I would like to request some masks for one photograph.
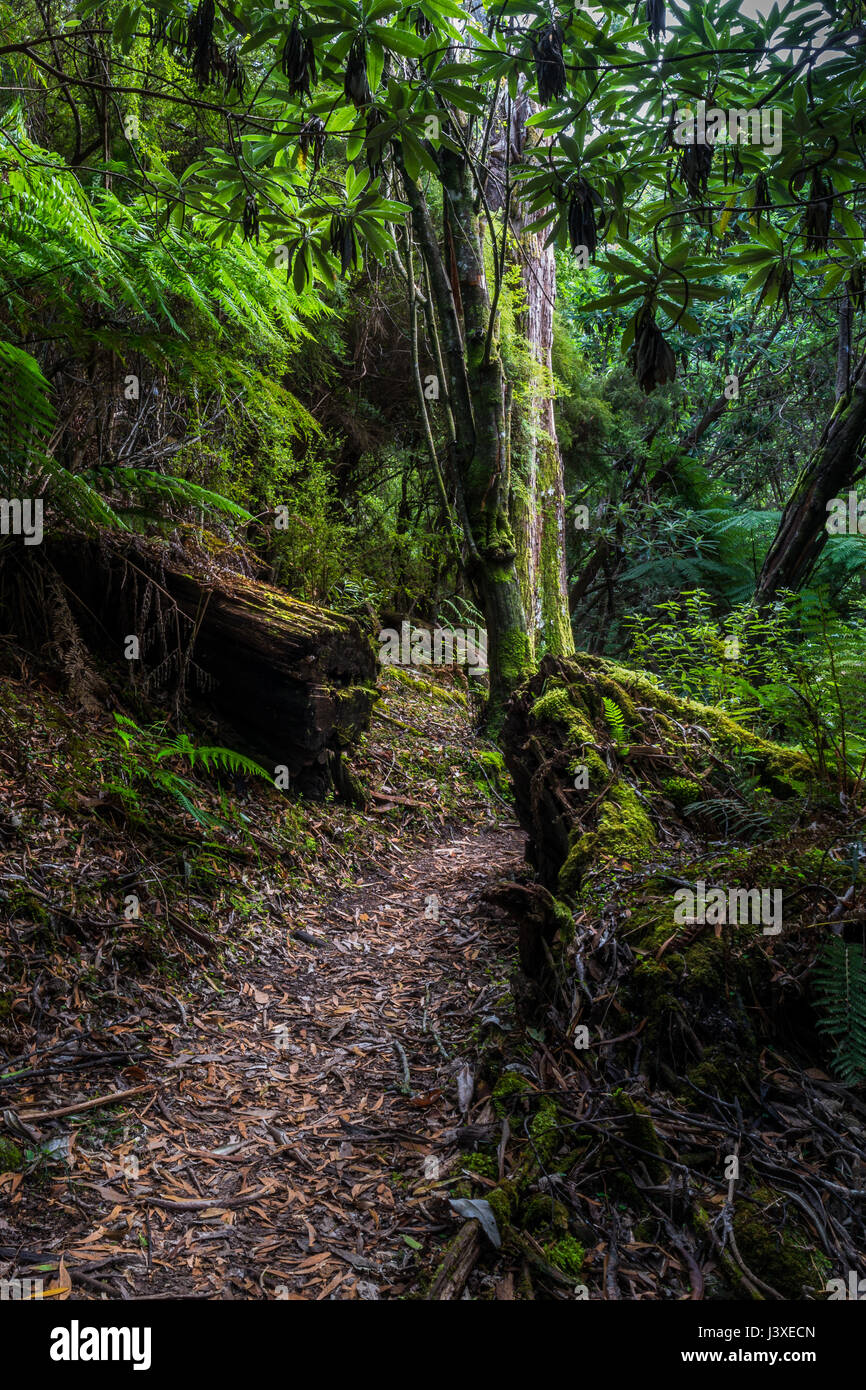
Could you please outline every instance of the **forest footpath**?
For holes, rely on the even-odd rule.
[[[455,1148],[455,1132],[473,1100],[473,1051],[500,992],[495,967],[510,945],[478,906],[485,887],[520,864],[523,836],[497,828],[441,841],[415,856],[395,857],[376,882],[297,920],[302,937],[277,936],[268,960],[232,979],[207,1001],[154,1024],[145,1076],[149,1091],[133,1104],[112,1142],[78,1166],[43,1215],[50,1248],[56,1238],[55,1202],[64,1207],[64,1260],[78,1296],[143,1297],[394,1298],[417,1285],[417,1255],[444,1224],[427,1205]]]
[[[3,995],[7,1025],[27,1021],[31,1045],[2,1077],[6,1122],[0,1176],[0,1275],[34,1279],[73,1298],[393,1298],[424,1291],[442,1239],[458,1228],[447,1202],[447,1172],[459,1172],[458,1129],[489,1106],[477,1059],[511,1027],[507,975],[514,952],[514,931],[483,903],[486,890],[521,867],[524,839],[482,767],[455,802],[447,782],[459,781],[470,719],[465,695],[396,676],[383,684],[390,695],[358,761],[388,789],[368,816],[335,803],[309,803],[302,814],[337,859],[318,864],[311,843],[260,873],[242,870],[241,896],[270,913],[250,939],[231,901],[216,906],[220,921],[189,915],[198,894],[187,895],[184,923],[163,867],[169,929],[157,926],[167,964],[128,954],[139,924],[85,910],[68,869],[77,862],[80,882],[100,883],[99,860],[156,859],[156,844],[142,845],[145,828],[91,795],[89,822],[71,856],[68,831],[46,802],[31,808],[2,865],[6,928],[32,969]],[[52,718],[46,708],[33,776],[49,784]],[[186,823],[186,856],[195,863],[195,830],[177,813],[164,835]],[[70,928],[83,923],[91,942],[70,952]],[[250,784],[243,805],[247,821],[255,820],[258,786]],[[69,981],[70,1011],[54,1012],[62,980]],[[399,740],[414,740],[426,757],[396,755]],[[303,873],[286,876],[287,862],[307,856]],[[429,780],[428,760],[438,763],[439,786]],[[104,1101],[115,1092],[130,1092],[115,1106]]]

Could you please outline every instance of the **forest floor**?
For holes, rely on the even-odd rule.
[[[426,1204],[444,1188],[440,1178],[455,1150],[461,1082],[471,1095],[476,1036],[504,988],[495,975],[510,945],[479,904],[486,886],[519,866],[523,837],[513,830],[489,829],[450,839],[384,864],[378,881],[294,919],[320,946],[278,937],[268,958],[222,978],[220,992],[183,1010],[180,1019],[154,1019],[142,1078],[152,1087],[121,1126],[94,1117],[76,1132],[75,1163],[66,1183],[55,1180],[53,1200],[28,1218],[26,1237],[42,1251],[55,1249],[60,1231],[67,1267],[86,1290],[116,1297],[399,1297],[416,1284],[416,1252],[444,1223]],[[431,898],[446,904],[431,916]]]
[[[70,714],[45,690],[6,687],[5,722],[26,706],[33,712],[27,789],[7,753],[1,888],[5,897],[2,1096],[8,1138],[0,1138],[0,1276],[42,1278],[45,1287],[76,1298],[395,1298],[420,1292],[441,1240],[457,1228],[446,1197],[462,1171],[455,1137],[461,1124],[491,1112],[478,1064],[479,1049],[512,1028],[508,973],[514,958],[514,928],[483,904],[486,889],[521,869],[524,839],[498,791],[499,763],[475,738],[466,694],[395,678],[384,683],[389,696],[356,765],[380,791],[380,806],[368,815],[335,804],[307,805],[288,827],[300,847],[289,875],[268,856],[242,870],[240,894],[209,912],[198,887],[184,896],[172,878],[154,814],[125,816],[113,785],[97,797],[84,785],[57,788],[51,762],[76,767]],[[143,865],[157,865],[164,907],[154,931],[168,959],[127,944],[140,923],[118,921],[119,890],[105,900],[106,884],[147,881]],[[266,812],[254,784],[245,789],[244,814],[255,826]],[[184,813],[190,860],[200,835]],[[183,831],[174,806],[165,835]],[[116,1105],[104,1101],[119,1090],[133,1093]],[[424,755],[402,753],[413,740]]]
[[[660,864],[612,863],[574,916],[581,980],[561,978],[550,995],[520,972],[518,941],[540,899],[527,870],[500,754],[478,734],[478,697],[457,674],[431,682],[400,670],[382,673],[383,699],[351,764],[375,795],[367,809],[290,798],[265,781],[195,773],[180,759],[154,760],[149,734],[120,735],[111,708],[79,710],[24,661],[0,678],[0,1279],[42,1279],[44,1296],[95,1299],[696,1299],[821,1297],[826,1279],[856,1268],[862,1243],[866,1105],[823,1070],[800,1025],[755,1057],[760,1090],[735,1094],[648,1080],[647,1020],[628,1015],[619,998],[625,936]],[[592,996],[606,1021],[585,1050],[577,1050],[572,1025]],[[140,729],[150,728],[145,701],[129,699]],[[739,1153],[746,1179],[734,1185],[725,1168]],[[665,851],[666,870],[679,872],[679,849]],[[188,729],[197,742],[214,742],[213,731]]]

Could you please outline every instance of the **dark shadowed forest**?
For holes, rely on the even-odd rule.
[[[158,1370],[161,1309],[185,1303],[184,1340],[209,1303],[514,1301],[602,1303],[610,1345],[664,1304],[670,1357],[716,1341],[733,1360],[813,1360],[817,1306],[866,1298],[866,14],[862,0],[636,0],[24,0],[0,8],[0,1321],[11,1346],[28,1302],[50,1308],[34,1365],[115,1359]]]

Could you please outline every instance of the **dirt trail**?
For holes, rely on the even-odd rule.
[[[479,901],[487,887],[521,866],[524,836],[512,828],[467,833],[393,860],[378,881],[359,884],[355,893],[302,913],[288,925],[320,941],[273,939],[272,953],[230,988],[157,1023],[141,1080],[155,1085],[155,1095],[132,1102],[126,1126],[88,1155],[86,1130],[78,1134],[78,1161],[55,1188],[42,1233],[31,1224],[24,1238],[41,1251],[64,1251],[77,1297],[394,1298],[416,1287],[428,1242],[454,1228],[435,1183],[454,1145],[453,1130],[461,1123],[456,1076],[494,1015],[505,1025],[502,1001],[514,937]],[[60,1236],[57,1203],[69,1222]],[[81,1182],[82,1159],[90,1180]]]

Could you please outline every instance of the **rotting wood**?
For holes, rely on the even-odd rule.
[[[430,1301],[447,1301],[459,1299],[471,1272],[479,1256],[481,1247],[481,1229],[478,1220],[469,1220],[463,1226],[447,1248],[431,1286],[429,1297]]]
[[[291,787],[318,796],[340,781],[341,753],[366,730],[375,698],[376,657],[372,641],[356,619],[295,600],[274,586],[194,560],[178,547],[126,535],[95,539],[58,533],[46,545],[46,558],[61,578],[75,619],[91,650],[123,664],[141,692],[182,697],[227,726],[224,741],[261,762],[269,772],[284,767]],[[138,638],[139,660],[125,660],[125,645],[131,635]]]

